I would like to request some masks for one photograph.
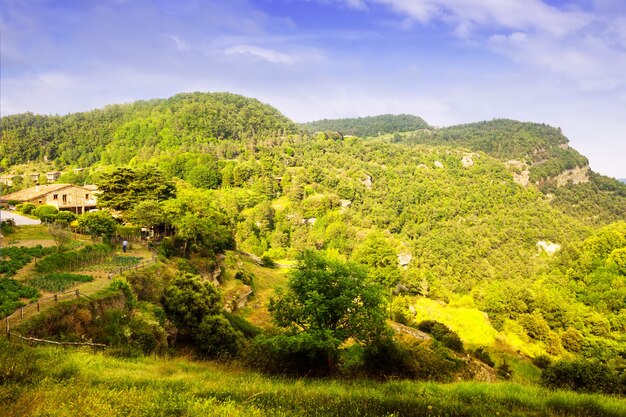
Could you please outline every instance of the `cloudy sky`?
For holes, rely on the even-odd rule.
[[[615,177],[626,179],[626,2],[617,0],[141,0],[0,0],[1,115],[25,112],[63,114],[141,99],[160,98],[191,91],[227,91],[254,97],[273,106],[296,121],[393,113],[412,113],[437,126],[505,117],[560,126],[574,147],[590,158],[593,170]]]

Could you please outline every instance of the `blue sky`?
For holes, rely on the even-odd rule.
[[[593,170],[615,177],[626,178],[626,2],[619,0],[250,0],[0,0],[1,114],[26,112],[57,114],[88,110],[113,103],[169,96],[187,91],[227,91],[254,97],[273,106],[296,121],[393,113],[414,113],[439,126],[504,117],[559,126],[571,141],[571,145],[590,158]]]

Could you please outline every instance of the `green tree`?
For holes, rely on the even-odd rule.
[[[303,333],[315,340],[318,347],[326,352],[329,369],[332,369],[339,347],[350,338],[365,345],[373,343],[385,333],[385,317],[381,292],[378,286],[369,280],[364,269],[354,264],[327,259],[318,252],[308,250],[298,255],[296,267],[290,274],[287,291],[270,300],[269,310],[277,326],[289,329],[292,334],[297,335]]]
[[[202,281],[198,276],[188,273],[180,273],[170,284],[165,290],[162,302],[166,315],[172,320],[181,333],[191,335],[196,331],[206,316],[214,316],[220,313],[222,307],[221,302],[221,298],[216,288],[210,283],[206,281]]]
[[[111,214],[105,211],[99,210],[100,211],[90,212],[84,214],[78,218],[79,227],[84,229],[93,237],[103,236],[110,238],[116,231],[118,223],[111,215]]]
[[[118,168],[110,174],[102,176],[98,182],[98,186],[101,192],[98,198],[98,206],[123,211],[127,211],[131,209],[139,202],[149,200],[161,201],[175,197],[175,186],[172,182],[167,180],[161,172],[153,168],[146,168],[139,170],[135,170],[128,168]]]
[[[369,234],[357,247],[353,253],[352,260],[368,267],[371,278],[380,283],[390,287],[396,285],[400,279],[400,272],[396,253],[387,240],[379,233],[374,232]]]

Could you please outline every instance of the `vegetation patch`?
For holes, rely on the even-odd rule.
[[[61,292],[79,283],[89,282],[93,281],[93,277],[89,275],[62,273],[51,273],[28,280],[28,284],[39,289],[50,292]]]
[[[24,285],[21,283],[12,279],[4,278],[0,278],[0,317],[4,317],[10,314],[18,308],[23,306],[26,304],[20,300],[27,299],[33,301],[40,296],[39,291],[29,286]]]

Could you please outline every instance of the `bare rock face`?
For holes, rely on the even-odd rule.
[[[399,266],[404,267],[405,267],[410,263],[412,259],[412,255],[409,253],[402,253],[398,254],[398,262]]]
[[[555,253],[557,252],[561,249],[561,245],[547,241],[539,241],[538,243],[537,241],[537,246],[538,250],[542,250],[551,256]]]
[[[466,168],[470,167],[474,165],[474,162],[473,157],[475,157],[478,155],[477,154],[470,154],[465,154],[462,158],[461,162],[464,167]]]
[[[582,167],[578,167],[573,169],[567,170],[555,177],[556,182],[557,186],[564,186],[570,182],[574,184],[589,183],[589,166],[584,166]]]
[[[435,161],[434,164],[435,167],[438,168],[444,168],[443,162],[442,164],[440,161]]]
[[[366,178],[362,180],[363,186],[364,184],[366,188],[371,189],[372,187],[372,177],[368,175],[366,175]]]
[[[524,187],[528,186],[530,179],[530,172],[526,163],[522,161],[514,160],[510,160],[506,162],[507,167],[512,173],[514,181],[518,184]]]

